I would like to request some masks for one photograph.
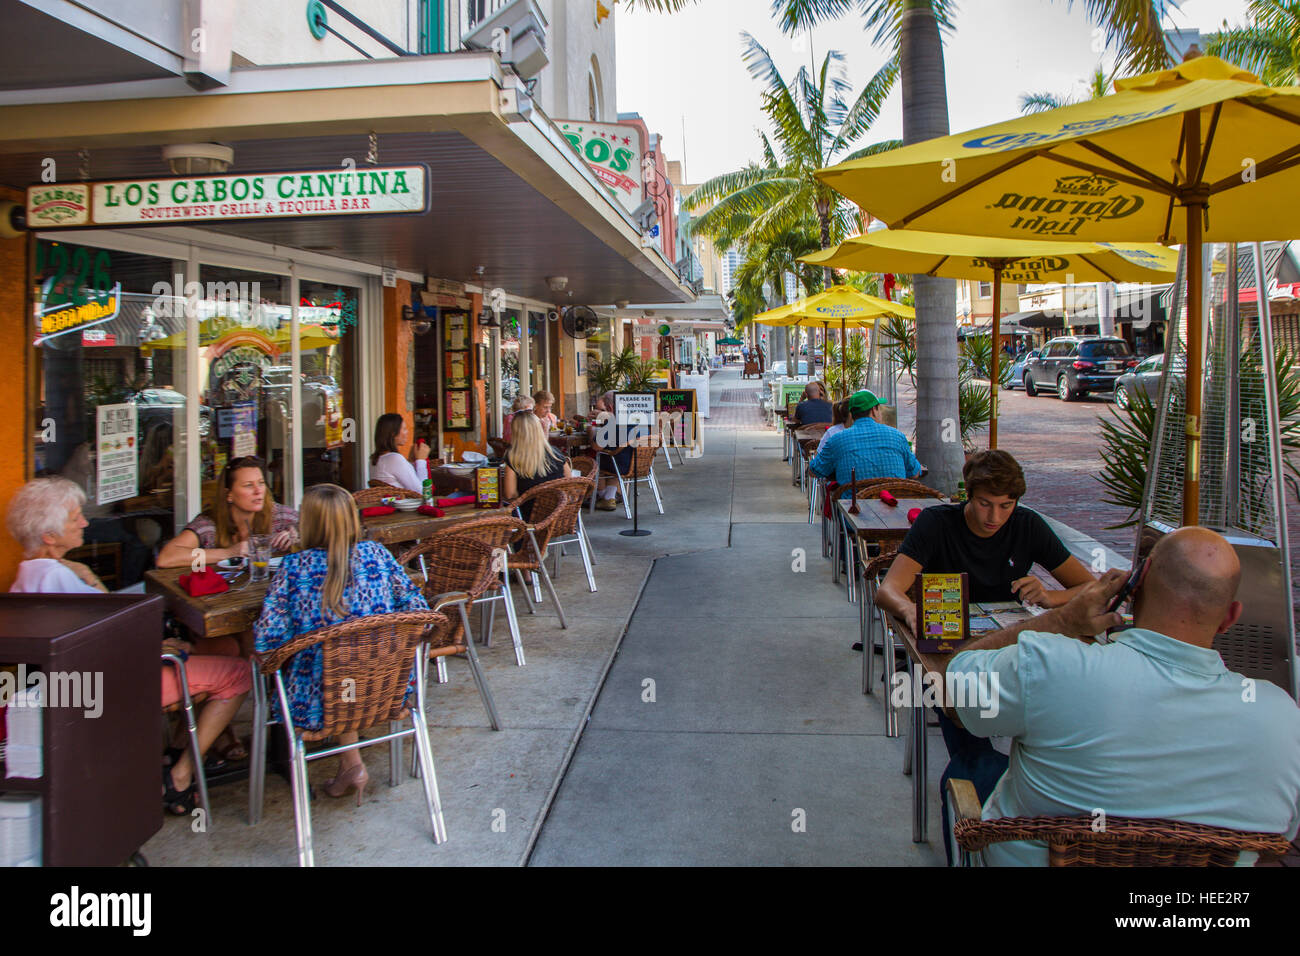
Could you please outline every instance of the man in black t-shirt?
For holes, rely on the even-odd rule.
[[[969,501],[923,508],[899,549],[898,555],[877,592],[876,603],[914,631],[916,606],[907,593],[918,573],[968,573],[971,602],[1017,601],[1049,608],[1066,604],[1077,590],[1095,578],[1066,548],[1038,513],[1017,505],[1026,488],[1023,471],[1011,455],[999,449],[977,453],[966,462],[963,471]],[[1066,590],[1049,590],[1029,572],[1035,563],[1047,569]]]
[[[1064,604],[1095,577],[1073,556],[1038,513],[1017,506],[1026,489],[1023,471],[1014,458],[1005,451],[991,450],[972,455],[962,470],[969,501],[922,509],[877,591],[875,603],[916,633],[916,610],[908,592],[919,573],[968,573],[971,602],[1018,601],[1051,609]],[[939,722],[951,760],[939,784],[945,816],[944,836],[950,862],[952,857],[947,817],[947,778],[971,779],[983,804],[1008,766],[1007,756],[995,750],[987,739],[975,737],[939,711]],[[1065,589],[1049,590],[1029,572],[1034,563],[1044,567]]]

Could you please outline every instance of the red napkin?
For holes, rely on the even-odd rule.
[[[380,505],[363,508],[361,511],[361,517],[369,517],[386,515],[395,513],[396,509],[391,506]]]
[[[440,518],[445,516],[445,512],[439,508],[426,504],[422,504],[417,508],[417,512],[424,515]]]
[[[205,568],[202,572],[180,575],[179,580],[180,585],[191,596],[199,596],[222,593],[229,590],[229,586],[225,579],[212,568]]]
[[[892,494],[887,491],[881,491],[879,498],[885,504],[892,507],[897,506],[898,501]]]
[[[913,523],[920,514],[922,509],[918,508],[911,508],[907,513],[907,518],[909,523]]]
[[[440,508],[455,507],[461,505],[476,503],[476,495],[471,494],[456,497],[440,498],[435,501],[436,506]]]

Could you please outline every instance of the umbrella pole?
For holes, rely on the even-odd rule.
[[[1200,451],[1203,371],[1202,303],[1203,294],[1202,226],[1209,195],[1203,189],[1186,200],[1187,248],[1187,319],[1185,457],[1183,508],[1183,526],[1196,526],[1199,522]],[[1199,110],[1192,110],[1184,115],[1185,159],[1189,181],[1199,170],[1201,154]],[[1257,295],[1264,296],[1266,291],[1257,289]]]
[[[829,323],[823,320],[823,376],[828,378],[830,361],[829,348]]]
[[[840,348],[841,352],[841,384],[842,398],[847,398],[850,393],[847,378],[846,364],[847,356],[847,337],[846,320],[844,316],[841,316]]]
[[[990,364],[990,410],[989,433],[989,450],[997,449],[998,424],[999,374],[1000,346],[1000,317],[1002,274],[1002,264],[995,264],[993,268],[993,289],[991,340],[992,354]]]

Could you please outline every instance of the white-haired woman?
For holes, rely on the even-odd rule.
[[[45,477],[28,482],[12,497],[6,518],[9,529],[25,552],[11,593],[102,593],[108,590],[86,565],[66,560],[66,553],[82,544],[83,532],[88,524],[82,513],[86,495],[77,484],[63,477]],[[194,657],[187,660],[187,685],[192,695],[203,693],[210,695],[198,715],[199,750],[202,755],[227,728],[251,688],[250,670],[242,659],[227,657]],[[162,770],[163,807],[169,814],[186,815],[195,808],[194,764],[188,749],[180,753],[172,766]],[[179,702],[182,696],[173,667],[162,667],[161,703],[164,708]],[[187,641],[162,640],[163,649],[187,658],[192,649]]]
[[[58,592],[68,593],[104,591],[104,586],[86,565],[65,559],[66,553],[82,545],[84,529],[89,525],[82,512],[86,498],[83,491],[76,483],[61,477],[37,478],[22,487],[11,500],[7,517],[7,526],[24,551],[24,559],[19,565],[17,578],[10,591],[22,593]]]

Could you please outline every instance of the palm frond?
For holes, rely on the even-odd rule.
[[[685,204],[687,209],[693,211],[718,201],[738,190],[745,189],[754,184],[780,177],[783,171],[778,168],[750,165],[736,172],[721,174],[710,179],[696,187],[686,199]]]
[[[787,34],[792,35],[810,30],[818,24],[837,19],[850,12],[855,5],[861,6],[860,0],[773,0],[771,11],[776,18],[781,29]]]
[[[1172,0],[1081,0],[1089,19],[1104,31],[1108,45],[1115,49],[1124,72],[1147,72],[1167,68],[1171,63],[1171,57],[1166,43],[1162,20],[1177,9],[1177,3]],[[1067,8],[1073,7],[1075,0],[1066,0]]]
[[[1300,46],[1300,35],[1290,36],[1256,24],[1248,26],[1225,30],[1211,37],[1207,43],[1206,52],[1234,63],[1256,74],[1268,85],[1293,85],[1297,78],[1297,50]]]
[[[898,0],[860,0],[860,5],[865,15],[864,30],[875,31],[873,43],[897,51],[904,4]],[[958,7],[958,0],[930,0],[930,6],[942,37],[951,36],[955,30],[954,16]]]
[[[848,148],[876,122],[886,99],[890,93],[899,76],[899,61],[895,56],[879,70],[865,86],[852,106],[840,121],[838,131],[830,151],[831,158]]]
[[[1028,114],[1060,108],[1070,104],[1070,99],[1055,94],[1044,92],[1022,94],[1019,99],[1019,109],[1022,114]]]
[[[856,159],[879,154],[902,147],[903,143],[901,140],[888,140],[866,146],[851,153],[841,159],[840,162],[845,162]]]

